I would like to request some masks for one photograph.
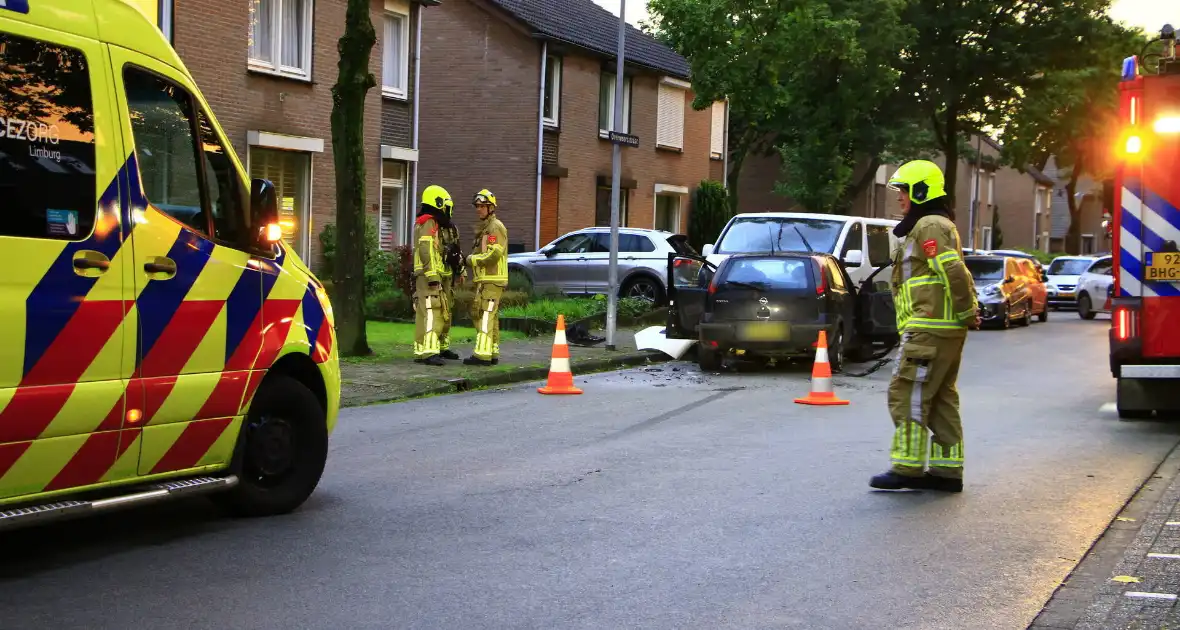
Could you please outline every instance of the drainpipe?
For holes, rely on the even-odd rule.
[[[541,227],[541,201],[543,162],[544,128],[544,102],[547,86],[547,41],[543,41],[541,54],[540,87],[538,103],[538,120],[536,189],[534,249],[540,249]]]
[[[421,157],[418,153],[419,147],[420,82],[421,70],[421,46],[422,24],[426,8],[422,5],[418,5],[415,35],[414,83],[413,114],[411,148],[416,152],[418,159],[413,166],[411,197],[408,201],[408,216],[412,217],[417,213],[418,199],[418,174]]]

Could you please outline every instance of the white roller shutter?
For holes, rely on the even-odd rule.
[[[713,103],[711,111],[712,118],[711,127],[710,151],[712,156],[718,158],[722,157],[724,153],[725,141],[725,103],[722,101]]]
[[[658,115],[656,144],[661,146],[679,149],[683,149],[685,103],[686,90],[661,83],[658,89]]]

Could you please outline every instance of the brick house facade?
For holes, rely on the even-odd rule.
[[[476,218],[469,201],[474,193],[485,187],[496,193],[512,251],[534,249],[567,232],[596,224],[609,225],[612,146],[603,136],[612,114],[601,120],[613,98],[617,18],[588,0],[449,0],[433,11],[423,27],[422,132],[429,141],[421,146],[421,177],[446,187],[456,200],[456,218],[462,230],[469,230]],[[625,225],[685,232],[691,194],[701,181],[723,173],[724,105],[695,112],[686,60],[649,37],[629,27],[624,105],[630,111],[624,125],[641,140],[638,148],[624,147],[622,176]]]
[[[157,21],[190,71],[251,176],[271,179],[278,191],[285,238],[301,256],[316,268],[322,263],[319,236],[325,226],[335,222],[335,172],[331,134],[332,87],[337,79],[337,43],[345,28],[346,0],[255,0],[211,3],[192,0],[136,0],[147,13],[155,8]],[[412,134],[412,41],[410,37],[423,4],[435,4],[438,0],[372,0],[371,18],[379,36],[369,64],[380,85],[366,96],[364,145],[371,158],[366,170],[367,205],[370,215],[377,220],[383,205],[383,170],[388,171],[388,156],[405,165],[400,182],[412,186],[413,141]],[[391,59],[399,66],[404,86],[399,99],[383,88],[385,64]],[[385,25],[390,15],[406,18],[396,54],[390,58],[386,49],[391,40]],[[409,224],[404,210],[400,219]]]

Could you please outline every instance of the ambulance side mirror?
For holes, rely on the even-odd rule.
[[[282,240],[282,229],[280,225],[276,190],[269,180],[254,178],[251,183],[251,225],[257,229],[259,243],[264,246],[270,246]]]

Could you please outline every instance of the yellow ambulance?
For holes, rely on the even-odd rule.
[[[192,77],[161,33],[136,9],[120,0],[0,0],[0,260],[7,261],[0,276],[0,528],[206,492],[239,515],[288,513],[305,501],[319,482],[339,408],[340,380],[332,309],[322,284],[282,241],[274,187],[264,179],[250,181]]]

